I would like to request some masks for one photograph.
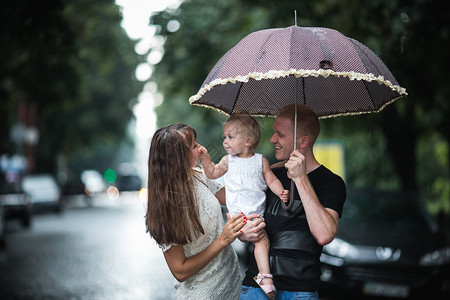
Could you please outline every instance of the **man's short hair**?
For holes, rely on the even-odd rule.
[[[313,109],[308,106],[301,104],[297,104],[297,137],[308,135],[313,145],[319,135],[320,131],[320,123],[317,115]],[[276,118],[283,118],[290,119],[294,125],[295,119],[295,104],[291,104],[285,106],[278,110],[275,114]]]

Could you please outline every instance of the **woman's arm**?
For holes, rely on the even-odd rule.
[[[223,188],[218,191],[215,195],[221,205],[226,205],[226,194],[224,186]]]
[[[170,270],[174,277],[180,282],[184,281],[196,274],[211,262],[224,248],[235,240],[241,233],[241,228],[245,225],[246,221],[241,219],[242,216],[238,215],[231,217],[227,213],[227,222],[220,236],[215,240],[206,248],[197,254],[190,257],[186,257],[182,245],[174,245],[168,250],[164,252],[164,256]]]

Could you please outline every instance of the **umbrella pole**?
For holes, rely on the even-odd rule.
[[[282,206],[285,210],[289,210],[293,205],[294,201],[294,197],[295,185],[292,179],[291,180],[289,196],[289,201],[286,205],[282,200],[281,202]],[[296,146],[297,126],[297,103],[294,104],[295,108],[294,127],[294,150],[296,150]]]
[[[294,126],[294,150],[298,149],[296,147],[297,128],[297,103],[295,103],[295,109]]]

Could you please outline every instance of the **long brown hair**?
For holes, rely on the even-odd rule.
[[[191,148],[194,144],[196,137],[196,131],[188,125],[178,123],[157,129],[152,139],[149,153],[148,170],[148,197],[146,219],[146,229],[158,244],[187,244],[204,232],[199,217],[199,211],[196,192],[194,188],[194,180],[195,172],[192,168],[192,157]]]

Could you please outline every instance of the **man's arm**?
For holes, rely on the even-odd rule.
[[[306,174],[305,157],[297,150],[295,150],[288,161],[285,166],[288,170],[288,175],[295,183],[304,208],[308,224],[312,234],[320,245],[325,245],[331,242],[334,238],[337,232],[339,216],[337,212],[331,209],[323,207],[318,198]]]

